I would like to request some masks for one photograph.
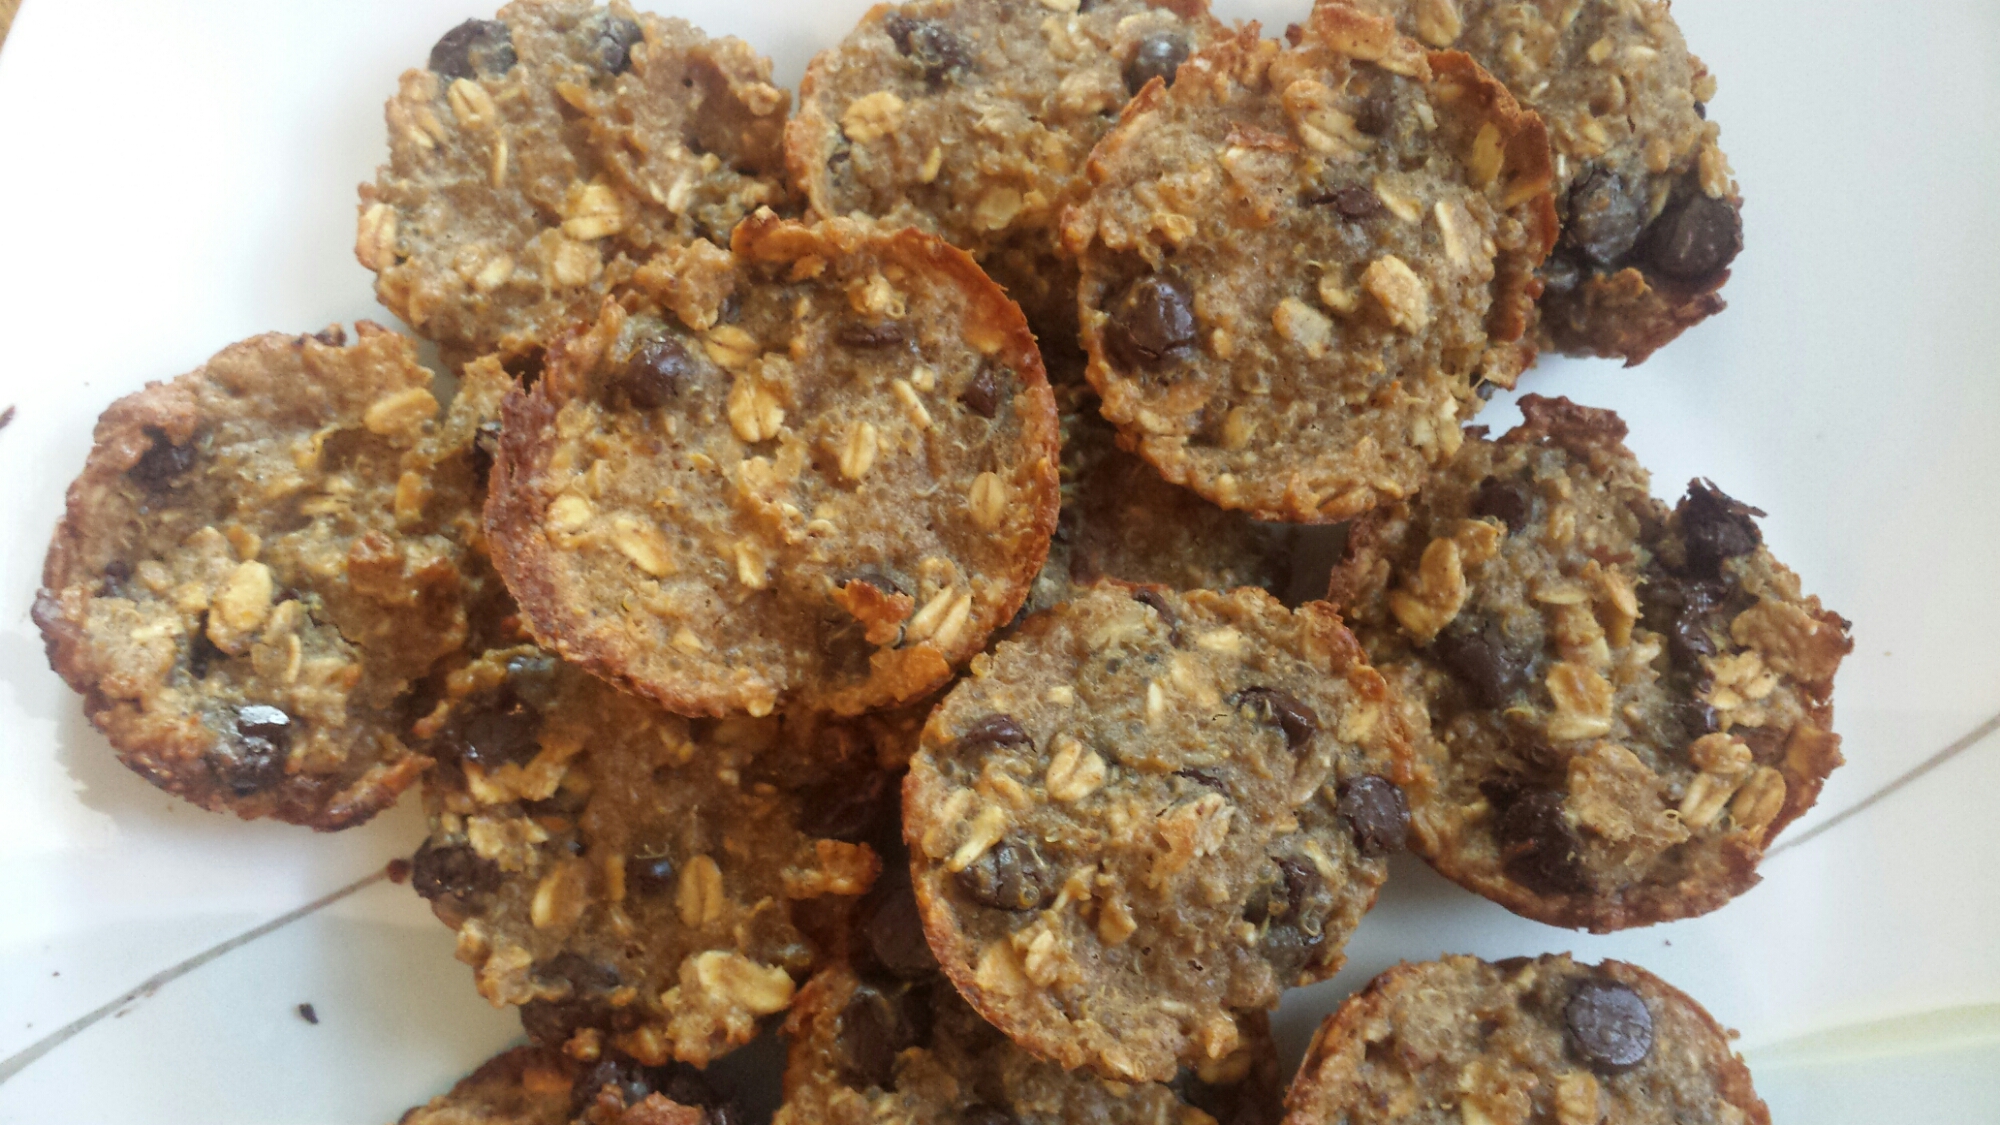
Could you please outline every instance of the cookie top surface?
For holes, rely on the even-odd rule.
[[[1064,245],[1080,258],[1082,335],[1104,414],[1162,475],[1226,507],[1293,522],[1335,522],[1415,491],[1428,469],[1456,449],[1458,420],[1477,409],[1476,383],[1510,386],[1535,353],[1524,335],[1532,308],[1533,274],[1555,236],[1547,144],[1539,120],[1461,53],[1427,53],[1384,22],[1341,7],[1323,7],[1291,48],[1258,37],[1254,25],[1192,58],[1172,89],[1150,88],[1134,100],[1091,157],[1092,194],[1065,218]]]
[[[1392,968],[1344,1003],[1319,1029],[1288,1095],[1286,1125],[1495,1122],[1547,1121],[1568,1125],[1768,1125],[1770,1118],[1725,1030],[1693,1000],[1640,968],[1612,960],[1593,967],[1551,954],[1490,964],[1465,955]]]
[[[697,243],[657,284],[668,313],[631,313],[610,305],[601,320],[558,341],[534,390],[510,397],[486,517],[499,567],[543,642],[597,673],[689,714],[819,708],[849,713],[908,702],[938,687],[1016,612],[1044,558],[1059,503],[1057,418],[1038,354],[1018,311],[963,253],[914,230],[887,232],[842,220],[806,228],[764,214],[739,226],[732,254]]]
[[[1074,270],[1058,264],[1055,230],[1063,207],[1081,195],[1086,157],[1133,93],[1155,75],[1170,83],[1178,63],[1222,31],[1201,0],[1055,0],[921,0],[872,9],[842,43],[815,56],[801,85],[799,113],[786,130],[786,161],[816,214],[826,217],[859,214],[930,231],[973,253],[1027,310],[1039,333],[1074,332]]]
[[[449,1092],[403,1114],[397,1125],[732,1125],[741,1118],[734,1104],[716,1092],[694,1068],[678,1063],[648,1068],[608,1052],[592,1065],[582,1064],[557,1051],[523,1046],[501,1053],[455,1084]]]
[[[391,159],[363,188],[355,253],[376,275],[379,300],[423,335],[467,354],[522,354],[544,343],[570,318],[594,314],[601,300],[658,251],[698,237],[725,244],[734,225],[761,205],[783,203],[782,135],[790,94],[771,84],[771,65],[738,39],[710,39],[685,21],[637,12],[621,1],[605,8],[568,0],[510,3],[492,20],[471,19],[447,32],[431,50],[428,68],[406,71],[386,109]]]
[[[1800,591],[1799,578],[1769,555],[1750,510],[1698,480],[1673,512],[1649,496],[1647,475],[1621,443],[1625,425],[1609,412],[1526,395],[1523,426],[1494,441],[1473,437],[1414,502],[1359,521],[1334,595],[1376,664],[1413,705],[1412,723],[1428,725],[1411,786],[1412,845],[1449,877],[1519,913],[1553,924],[1605,931],[1705,913],[1754,884],[1756,862],[1779,830],[1809,808],[1840,758],[1830,699],[1834,672],[1851,645],[1846,622]]]
[[[875,773],[873,748],[863,740],[808,720],[687,720],[612,688],[531,645],[489,652],[449,675],[443,701],[416,728],[439,763],[424,786],[432,833],[414,861],[414,884],[440,918],[458,930],[458,957],[474,966],[478,989],[492,1003],[519,1005],[530,1036],[544,1045],[607,1044],[650,1066],[678,1059],[702,1065],[755,1035],[757,1019],[784,1010],[817,954],[793,916],[796,904],[823,899],[834,910],[869,888],[880,866],[875,853],[827,815]]]
[[[228,347],[194,372],[125,397],[107,407],[48,553],[35,611],[52,666],[85,698],[86,710],[127,764],[156,785],[205,807],[334,830],[361,822],[395,800],[428,763],[403,743],[405,691],[465,639],[465,559],[475,490],[468,449],[448,438],[427,372],[407,339],[364,321],[352,345],[338,328],[315,336],[263,335]]]
[[[1716,81],[1686,44],[1665,0],[1585,0],[1555,10],[1531,0],[1356,0],[1358,6],[1395,18],[1402,29],[1434,47],[1466,51],[1544,119],[1554,153],[1563,236],[1544,269],[1540,332],[1550,346],[1563,352],[1623,358],[1635,364],[1694,324],[1722,309],[1719,291],[1742,244],[1741,198],[1705,103],[1716,94]]]
[[[1029,621],[979,661],[931,716],[904,790],[904,827],[926,931],[948,976],[978,1011],[1029,1051],[1069,1067],[1087,1065],[1115,1079],[1171,1080],[1179,1066],[1222,1059],[1237,1047],[1242,1013],[1275,1006],[1282,988],[1329,977],[1342,963],[1342,945],[1384,878],[1383,852],[1400,845],[1406,814],[1393,780],[1409,765],[1396,703],[1331,610],[1319,602],[1291,612],[1260,590],[1184,593],[1106,583]]]

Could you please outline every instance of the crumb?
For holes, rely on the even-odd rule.
[[[385,872],[390,882],[399,885],[406,883],[412,873],[412,865],[410,861],[402,858],[396,858],[389,861],[385,868]]]
[[[298,1015],[309,1024],[316,1025],[320,1022],[313,1004],[309,1003],[302,1003],[297,1006]]]
[[[3,429],[11,423],[14,419],[16,411],[16,407],[12,405],[8,405],[4,410],[0,410],[0,429]]]

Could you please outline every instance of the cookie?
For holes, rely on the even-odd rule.
[[[50,547],[34,612],[53,668],[84,698],[86,711],[127,765],[156,785],[206,808],[336,830],[359,823],[393,802],[429,763],[403,739],[410,687],[465,640],[465,520],[474,483],[462,432],[441,432],[430,372],[417,363],[412,341],[363,321],[351,345],[338,327],[314,336],[264,335],[233,345],[187,376],[149,386],[107,407]]]
[[[432,832],[413,863],[413,885],[458,936],[458,957],[473,966],[480,993],[496,1005],[517,1005],[530,1036],[541,1045],[585,1051],[608,1045],[652,1067],[676,1059],[703,1065],[754,1036],[758,1020],[784,1010],[815,961],[815,947],[792,917],[796,904],[823,899],[835,910],[868,889],[880,866],[875,853],[829,817],[846,794],[869,783],[876,766],[865,742],[830,738],[809,720],[686,720],[622,693],[530,645],[490,652],[450,674],[444,700],[416,726],[438,764],[424,786]]]
[[[979,661],[931,715],[904,789],[904,822],[925,929],[946,973],[974,1008],[1029,1052],[1067,1067],[1088,1066],[1115,1080],[1171,1081],[1180,1066],[1212,1064],[1238,1049],[1247,1014],[1276,1006],[1282,989],[1328,977],[1342,964],[1342,945],[1385,877],[1383,853],[1399,845],[1407,815],[1395,783],[1408,764],[1397,704],[1332,611],[1319,602],[1291,612],[1261,590],[1180,593],[1108,582],[1029,621]]]
[[[1143,90],[1091,156],[1091,196],[1064,219],[1064,245],[1081,259],[1080,307],[1089,378],[1124,443],[1177,483],[1228,509],[1291,522],[1336,522],[1414,492],[1429,469],[1457,448],[1459,420],[1478,409],[1480,384],[1510,387],[1535,354],[1527,332],[1539,265],[1555,237],[1548,145],[1539,120],[1462,53],[1425,51],[1384,22],[1341,7],[1322,7],[1292,47],[1261,39],[1253,25],[1190,59],[1175,87]]]
[[[1767,1125],[1771,1119],[1725,1029],[1689,997],[1636,966],[1608,960],[1596,966],[1578,964],[1565,954],[1487,963],[1466,955],[1392,968],[1344,1003],[1319,1029],[1288,1095],[1286,1125],[1373,1125],[1391,1122],[1554,1122],[1563,1125],[1633,1125],[1672,1122],[1682,1125]]]
[[[405,1113],[397,1125],[735,1125],[742,1114],[731,1099],[717,1093],[695,1068],[677,1063],[651,1069],[608,1052],[588,1066],[553,1050],[525,1046],[501,1053],[453,1086],[451,1091]]]
[[[1148,463],[1116,447],[1115,430],[1097,414],[1096,397],[1077,381],[1053,378],[1062,412],[1062,505],[1047,561],[1036,579],[1027,607],[1031,612],[1050,607],[1104,577],[1173,588],[1226,590],[1249,585],[1280,595],[1289,586],[1294,539],[1289,526],[1261,523],[1219,508],[1187,490],[1165,482]]]
[[[732,253],[697,244],[658,275],[665,312],[607,306],[602,318],[557,342],[534,389],[509,398],[487,520],[497,564],[543,643],[600,675],[689,715],[824,709],[848,714],[906,703],[941,686],[1021,604],[1045,556],[1059,501],[1056,412],[1038,355],[1019,312],[965,254],[914,230],[891,232],[841,219],[809,228],[762,213],[738,227]]]
[[[1756,883],[1756,863],[1779,831],[1812,805],[1828,773],[1841,762],[1830,702],[1834,673],[1851,646],[1847,622],[1801,591],[1799,579],[1764,548],[1753,510],[1698,480],[1672,512],[1649,495],[1647,475],[1621,443],[1626,427],[1613,413],[1524,395],[1524,424],[1496,441],[1474,435],[1414,502],[1358,520],[1333,596],[1379,668],[1412,704],[1412,721],[1429,724],[1411,784],[1412,846],[1449,878],[1532,919],[1601,932],[1705,913]]]
[[[424,336],[461,355],[528,353],[577,316],[589,316],[651,256],[697,237],[725,244],[735,224],[760,206],[783,204],[782,136],[790,95],[771,83],[771,64],[737,39],[711,39],[683,20],[640,13],[620,1],[606,8],[568,0],[510,3],[493,20],[469,19],[439,38],[425,68],[406,71],[386,109],[391,160],[362,191],[355,255],[375,275],[379,300]]]
[[[1434,47],[1466,51],[1544,119],[1554,151],[1562,239],[1541,272],[1540,335],[1548,347],[1570,354],[1622,358],[1632,365],[1725,306],[1719,292],[1742,245],[1741,196],[1705,105],[1716,94],[1716,80],[1690,51],[1664,0],[1581,0],[1558,8],[1525,0],[1321,0],[1346,3],[1396,19],[1401,28]]]
[[[799,112],[786,129],[786,162],[817,216],[874,216],[890,226],[917,226],[971,252],[1023,307],[1046,348],[1074,351],[1076,270],[1058,254],[1056,230],[1063,208],[1081,197],[1085,159],[1130,97],[1155,77],[1171,85],[1179,62],[1223,32],[1202,0],[921,0],[871,9],[845,40],[815,57],[801,82]]]

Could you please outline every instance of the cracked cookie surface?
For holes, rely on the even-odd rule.
[[[397,1125],[736,1125],[741,1113],[729,1099],[717,1093],[696,1069],[681,1063],[649,1068],[609,1053],[588,1066],[553,1050],[525,1046],[498,1054],[437,1098],[402,1115]]]
[[[876,774],[873,748],[807,719],[686,720],[618,691],[531,645],[489,652],[449,674],[442,703],[417,726],[438,764],[424,785],[432,832],[414,861],[413,883],[441,919],[458,931],[458,957],[474,967],[479,990],[491,1003],[517,1005],[532,1039],[547,1047],[612,1047],[652,1067],[677,1059],[703,1065],[754,1036],[758,1019],[784,1010],[817,956],[793,915],[797,905],[817,900],[836,913],[869,887],[880,868],[876,853],[826,816],[839,797]]]
[[[1108,582],[1029,621],[977,662],[930,717],[904,789],[904,826],[926,932],[949,978],[978,1011],[1025,1049],[1068,1067],[1087,1065],[1115,1080],[1171,1081],[1180,1065],[1213,1063],[1236,1050],[1247,1014],[1275,1006],[1283,988],[1329,977],[1343,961],[1342,945],[1384,879],[1386,851],[1400,845],[1407,814],[1395,782],[1408,765],[1398,705],[1329,607],[1316,602],[1291,612],[1261,590],[1177,593]]]
[[[1563,1125],[1765,1125],[1771,1120],[1725,1030],[1691,998],[1636,966],[1609,960],[1595,966],[1576,963],[1564,954],[1487,963],[1465,955],[1395,967],[1348,1000],[1319,1029],[1287,1097],[1286,1125],[1356,1125],[1550,1122]]]
[[[697,243],[664,275],[665,313],[617,308],[556,344],[533,391],[510,396],[486,515],[497,564],[542,641],[596,673],[690,715],[816,707],[848,714],[905,703],[941,686],[1022,603],[1046,553],[1059,502],[1057,417],[1038,354],[1018,311],[963,253],[912,229],[892,233],[841,220],[807,228],[763,213],[738,227],[733,254]]]
[[[87,464],[69,490],[67,512],[52,541],[34,611],[53,667],[85,698],[85,709],[128,766],[158,786],[209,809],[335,829],[365,821],[415,781],[429,761],[405,744],[407,690],[465,640],[466,552],[476,484],[463,430],[439,423],[439,405],[412,341],[363,321],[352,345],[338,328],[313,336],[264,335],[233,345],[192,373],[121,398],[101,415]]]
[[[1091,196],[1064,219],[1064,245],[1081,260],[1081,327],[1090,380],[1123,441],[1168,478],[1227,508],[1292,522],[1336,522],[1416,491],[1426,472],[1456,449],[1459,421],[1478,409],[1477,384],[1510,385],[1535,354],[1526,334],[1539,265],[1556,236],[1547,143],[1539,120],[1461,53],[1425,51],[1385,22],[1345,8],[1322,7],[1291,47],[1259,38],[1254,25],[1190,59],[1175,87],[1142,91],[1091,156]]]
[[[446,33],[432,49],[427,68],[405,71],[386,111],[392,159],[362,191],[355,255],[377,275],[377,297],[418,332],[459,355],[524,354],[541,345],[570,319],[591,315],[653,255],[699,237],[725,245],[735,224],[760,206],[784,203],[782,141],[790,94],[771,84],[771,63],[734,38],[711,39],[683,20],[637,12],[621,1],[607,8],[558,0],[509,4],[492,20],[469,20]]]
[[[816,214],[826,217],[860,214],[929,231],[972,253],[1023,307],[1046,348],[1075,351],[1075,267],[1058,255],[1056,228],[1063,208],[1081,196],[1085,159],[1133,93],[1155,76],[1171,84],[1177,64],[1222,31],[1199,0],[920,0],[871,10],[842,43],[816,56],[801,85],[799,114],[786,130],[787,162]]]
[[[1521,914],[1552,924],[1606,931],[1705,913],[1754,884],[1761,854],[1780,830],[1810,807],[1841,754],[1831,726],[1833,673],[1852,645],[1844,619],[1824,609],[1764,547],[1752,510],[1699,480],[1672,512],[1649,495],[1647,475],[1621,443],[1625,426],[1613,413],[1525,395],[1523,425],[1496,441],[1474,436],[1414,502],[1359,521],[1332,596],[1382,672],[1401,689],[1419,729],[1428,721],[1411,784],[1412,846],[1449,878]]]
[[[1403,30],[1431,46],[1466,51],[1544,119],[1553,148],[1562,238],[1542,272],[1539,332],[1549,347],[1570,354],[1607,356],[1637,363],[1725,305],[1718,293],[1742,244],[1741,198],[1705,104],[1716,95],[1716,80],[1690,51],[1664,0],[1571,0],[1555,5],[1527,0],[1351,0],[1358,6],[1395,19]]]

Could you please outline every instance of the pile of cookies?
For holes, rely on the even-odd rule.
[[[1740,200],[1704,105],[1715,87],[1658,0],[1323,0],[1279,39],[1213,19],[1201,0],[920,0],[877,8],[809,67],[795,107],[750,46],[614,2],[523,0],[447,31],[387,104],[391,160],[362,192],[356,250],[386,307],[439,350],[441,375],[418,362],[417,341],[375,325],[252,339],[110,406],[51,548],[35,613],[55,666],[132,769],[204,808],[339,830],[420,787],[430,826],[411,873],[490,1002],[517,1007],[529,1037],[406,1122],[740,1123],[700,1070],[781,1019],[791,1046],[778,1122],[1737,1122],[1769,1120],[1724,1032],[1691,1000],[1632,965],[1454,958],[1389,971],[1328,1019],[1287,1094],[1266,1018],[1287,989],[1330,978],[1401,847],[1467,888],[1529,918],[1601,932],[1703,914],[1754,885],[1760,855],[1841,762],[1829,696],[1849,628],[1764,549],[1754,510],[1703,480],[1666,508],[1609,412],[1526,394],[1522,425],[1496,438],[1468,420],[1547,350],[1639,361],[1712,313],[1741,240]],[[1347,543],[1324,596],[1288,605],[1297,525],[1343,523]]]

